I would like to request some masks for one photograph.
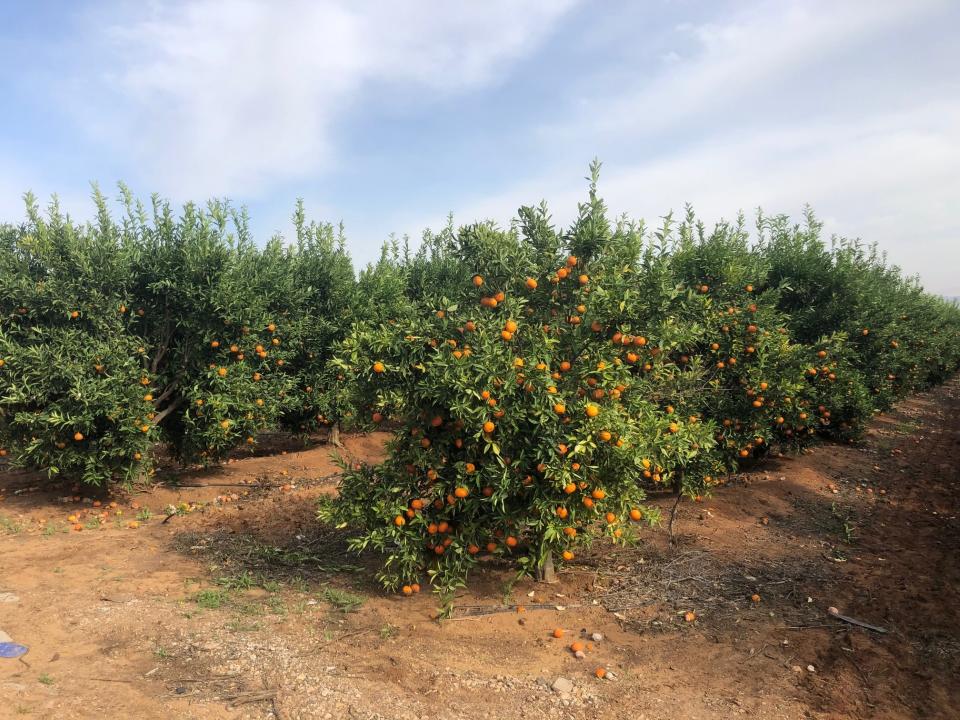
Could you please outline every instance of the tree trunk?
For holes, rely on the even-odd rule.
[[[329,438],[330,443],[337,447],[343,447],[340,437],[340,430],[341,430],[339,422],[334,422],[330,429]]]
[[[670,538],[670,542],[674,543],[674,533],[673,528],[679,505],[682,499],[683,475],[683,471],[679,470],[675,482],[675,488],[676,498],[673,506],[671,510],[670,518],[668,524],[668,533]]]
[[[546,583],[555,583],[557,582],[552,552],[548,552],[541,565],[537,567],[536,576],[538,581]]]

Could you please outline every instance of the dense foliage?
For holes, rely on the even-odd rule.
[[[354,403],[361,417],[398,423],[388,460],[376,466],[346,466],[339,500],[321,509],[323,518],[361,529],[354,546],[375,548],[387,556],[381,578],[388,587],[412,592],[425,572],[440,591],[454,590],[484,554],[512,557],[522,570],[542,572],[597,534],[625,541],[639,522],[657,522],[657,514],[642,505],[644,494],[657,488],[692,497],[704,494],[726,474],[775,448],[796,449],[818,436],[852,441],[868,418],[903,394],[945,379],[960,364],[960,309],[924,292],[870,249],[849,241],[826,245],[811,214],[804,226],[792,226],[783,218],[759,218],[752,243],[743,218],[707,230],[690,211],[679,223],[669,215],[654,232],[625,218],[612,223],[596,193],[596,174],[589,198],[568,231],[554,229],[545,208],[522,208],[510,230],[480,223],[432,236],[415,257],[386,257],[370,273],[389,279],[406,303],[401,313],[355,326],[336,353],[332,363],[356,379]]]
[[[737,467],[776,448],[795,449],[817,437],[854,440],[868,418],[910,392],[944,380],[960,366],[960,308],[926,292],[870,246],[847,240],[824,241],[812,213],[798,226],[781,217],[758,217],[752,236],[743,217],[708,229],[689,211],[652,229],[624,218],[611,221],[596,189],[596,166],[590,192],[569,229],[557,230],[544,207],[524,207],[507,230],[486,222],[426,234],[417,251],[395,240],[385,245],[380,259],[355,275],[340,228],[308,221],[299,203],[294,214],[295,238],[254,244],[245,215],[220,201],[175,211],[156,197],[146,210],[121,186],[119,221],[96,192],[96,222],[76,225],[53,203],[45,214],[28,197],[26,222],[0,227],[0,453],[16,463],[96,484],[134,480],[150,470],[156,444],[163,443],[183,462],[216,462],[238,447],[254,447],[259,431],[277,428],[308,434],[322,427],[392,428],[389,458],[375,466],[345,465],[339,499],[321,509],[325,519],[356,528],[355,547],[375,547],[387,557],[381,579],[387,586],[412,591],[426,573],[441,591],[458,587],[481,556],[511,556],[523,570],[545,574],[598,534],[624,543],[640,524],[661,521],[643,499],[655,489],[696,498]]]

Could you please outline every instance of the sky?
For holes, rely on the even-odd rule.
[[[345,223],[350,251],[358,267],[375,259],[390,232],[419,238],[424,228],[441,226],[451,211],[457,224],[489,219],[506,224],[520,206],[547,200],[558,223],[569,223],[586,193],[588,164],[595,156],[603,162],[599,191],[613,211],[656,222],[690,202],[707,223],[757,209],[796,216],[810,203],[829,232],[875,242],[931,292],[960,296],[960,42],[960,4],[955,0],[727,1],[721,0],[420,2],[197,0],[193,2],[0,2],[0,221],[21,221],[25,190],[45,199],[54,193],[77,220],[92,217],[91,182],[113,197],[119,180],[145,198],[155,191],[176,203],[224,196],[249,209],[255,236],[290,235],[293,204],[301,196],[312,219]]]

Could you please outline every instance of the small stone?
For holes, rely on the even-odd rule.
[[[595,632],[591,634],[591,640],[595,642],[599,642],[603,640],[604,636],[600,633]]]
[[[551,686],[553,690],[559,694],[568,694],[572,692],[574,688],[573,681],[563,677],[558,677]]]
[[[584,659],[586,656],[584,651],[580,650],[579,650],[574,653],[574,656],[578,659]]]
[[[807,670],[808,672],[815,673],[816,671],[816,669],[814,665],[811,664],[807,666]]]

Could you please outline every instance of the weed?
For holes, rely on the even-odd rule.
[[[398,632],[398,628],[386,622],[379,630],[379,635],[381,639],[386,640],[391,638],[395,636]]]
[[[218,588],[214,589],[202,590],[196,593],[194,600],[199,607],[206,609],[218,609],[227,603],[229,599],[229,591]]]
[[[216,580],[217,584],[228,590],[247,590],[257,585],[256,580],[252,573],[245,571],[235,575],[221,577]]]
[[[39,676],[38,681],[42,684],[48,686],[52,686],[55,681],[48,673],[43,673]]]
[[[323,596],[326,601],[342,612],[346,613],[353,612],[360,608],[366,599],[362,597],[343,590],[328,587],[323,591]]]
[[[0,529],[6,534],[18,534],[23,530],[23,526],[18,522],[6,516],[0,516]]]

